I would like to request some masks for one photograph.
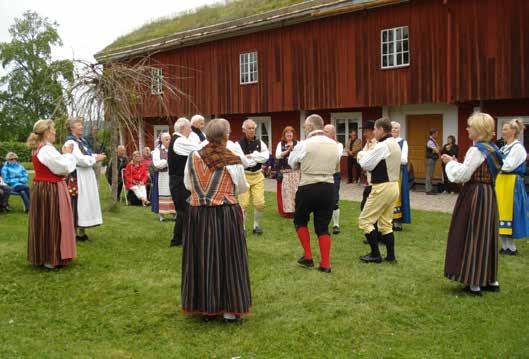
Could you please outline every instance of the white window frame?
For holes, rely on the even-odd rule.
[[[156,145],[156,142],[158,138],[161,133],[165,132],[169,133],[169,126],[167,125],[153,125],[153,149]]]
[[[357,123],[357,138],[362,139],[362,112],[346,112],[344,113],[331,113],[331,122],[334,127],[338,131],[338,126],[337,126],[339,121],[345,121],[345,143],[342,143],[344,147],[344,151],[342,155],[345,156],[347,155],[347,151],[346,147],[347,141],[352,130],[352,125],[350,129],[350,123]],[[337,133],[338,138],[338,132]]]
[[[272,121],[270,116],[259,116],[255,117],[248,117],[248,119],[252,119],[256,124],[256,135],[255,133],[256,138],[257,138],[262,141],[262,137],[261,124],[264,124],[268,132],[268,138],[269,138],[267,142],[263,141],[267,146],[270,152],[271,150],[272,152]]]
[[[240,85],[245,85],[258,83],[258,51],[252,51],[250,52],[240,53],[239,59],[240,71]],[[251,65],[253,65],[253,70],[251,70]],[[246,81],[243,79],[246,77]],[[254,56],[254,58],[251,57]]]
[[[496,135],[499,140],[502,136],[502,129],[503,125],[513,119],[517,118],[521,119],[526,127],[526,129],[521,131],[517,139],[525,146],[524,139],[524,132],[528,130],[529,126],[529,115],[527,116],[505,116],[497,117],[497,130]]]
[[[381,30],[380,36],[381,52],[380,64],[382,70],[389,69],[394,69],[398,68],[409,67],[411,62],[410,39],[409,26],[400,26],[395,28],[385,29]],[[397,31],[401,29],[401,34],[404,29],[407,29],[408,36],[405,40],[401,35],[401,39],[399,40],[397,38]],[[388,53],[384,55],[384,45],[391,45],[393,49],[392,53],[388,51]],[[385,67],[384,64],[384,58],[386,55],[388,59],[393,58],[393,65],[389,65],[389,61]],[[400,53],[403,63],[397,66],[397,58]],[[397,53],[397,43],[400,41],[401,43],[401,51]],[[408,62],[404,64],[404,54],[407,53],[408,57]],[[388,41],[384,42],[384,33],[388,32]],[[404,51],[404,42],[407,41],[408,46],[407,51]],[[392,36],[392,41],[389,40],[389,34],[393,35]]]
[[[163,94],[163,70],[160,68],[152,68],[151,71],[151,94],[154,95],[159,95]]]

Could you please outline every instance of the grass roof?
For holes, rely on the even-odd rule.
[[[216,24],[258,14],[291,5],[303,2],[307,0],[226,0],[226,1],[210,5],[203,6],[198,8],[180,13],[175,16],[165,17],[154,20],[127,34],[120,37],[105,48],[102,52],[113,50],[170,35],[183,31],[196,29],[202,27]]]

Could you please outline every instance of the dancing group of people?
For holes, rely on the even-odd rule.
[[[243,137],[236,142],[230,141],[230,123],[223,119],[213,119],[206,125],[203,116],[191,121],[181,117],[175,122],[173,135],[163,134],[153,154],[152,164],[156,169],[155,183],[158,212],[165,213],[177,212],[171,246],[183,246],[181,301],[183,312],[202,315],[205,321],[221,315],[226,321],[236,321],[249,312],[252,304],[246,237],[245,221],[251,202],[254,208],[252,234],[263,234],[262,219],[265,206],[263,165],[270,155],[266,144],[256,137],[256,123],[250,119],[243,122]],[[441,156],[446,174],[452,183],[465,183],[455,206],[450,228],[445,261],[445,277],[462,282],[469,293],[481,295],[482,290],[499,292],[497,238],[502,237],[502,254],[517,254],[513,240],[529,236],[529,204],[521,176],[525,171],[526,151],[517,138],[524,125],[519,119],[503,125],[503,135],[507,143],[500,151],[492,142],[495,121],[488,114],[476,113],[469,118],[467,131],[474,144],[468,151],[462,164],[447,153]],[[62,154],[54,147],[55,129],[52,120],[38,120],[28,141],[35,170],[30,211],[28,243],[28,260],[34,265],[52,268],[65,265],[76,256],[76,240],[87,240],[85,229],[102,223],[94,165],[105,158],[105,154],[94,154],[82,137],[83,123],[77,118],[67,122],[71,133],[61,150]],[[331,236],[329,226],[333,220],[333,234],[339,233],[339,206],[340,162],[344,148],[337,140],[333,125],[325,125],[320,115],[309,115],[304,122],[305,141],[296,141],[294,128],[286,127],[275,153],[281,168],[277,196],[281,215],[292,218],[303,253],[297,262],[306,269],[314,266],[308,222],[312,213],[320,253],[319,272],[331,273]],[[385,118],[364,124],[365,145],[357,154],[358,165],[368,174],[358,224],[371,250],[359,259],[367,263],[396,262],[394,230],[411,221],[407,175],[407,142],[400,137],[400,125]],[[143,185],[148,175],[139,152],[135,152],[131,163],[125,169],[127,186],[148,206]],[[378,243],[386,246],[386,256],[382,257]]]

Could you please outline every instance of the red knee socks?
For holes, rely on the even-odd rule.
[[[325,268],[330,268],[330,255],[331,243],[331,239],[330,235],[327,234],[319,236],[320,257],[321,255],[320,267]]]
[[[307,227],[300,227],[296,229],[296,230],[299,240],[304,250],[304,258],[307,259],[312,259],[312,256],[310,242],[310,235]]]

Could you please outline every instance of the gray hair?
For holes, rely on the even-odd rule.
[[[191,125],[193,125],[198,122],[201,121],[205,121],[205,119],[202,115],[198,114],[197,114],[193,116],[192,117],[190,121]]]
[[[160,140],[162,140],[167,137],[169,138],[172,136],[167,132],[163,132],[160,136]]]
[[[16,153],[12,152],[8,152],[5,158],[6,161],[10,161],[8,160],[13,159],[18,160],[18,157]]]
[[[215,141],[224,140],[226,135],[229,135],[230,131],[230,123],[226,120],[222,118],[210,120],[205,129],[205,134],[208,141],[217,140]]]
[[[324,122],[322,117],[316,114],[311,114],[313,115],[308,116],[305,121],[312,125],[315,131],[316,130],[322,130],[324,126]]]
[[[336,135],[336,131],[335,126],[331,124],[328,124],[324,126],[324,131],[328,132],[332,134],[334,136]]]
[[[180,117],[182,118],[178,118],[174,125],[174,131],[176,132],[180,132],[181,129],[188,127],[192,126],[191,125],[190,121],[186,118],[184,117]]]
[[[246,129],[247,125],[252,123],[256,126],[257,126],[254,120],[250,119],[248,119],[244,121],[242,125],[242,128],[245,129]]]

